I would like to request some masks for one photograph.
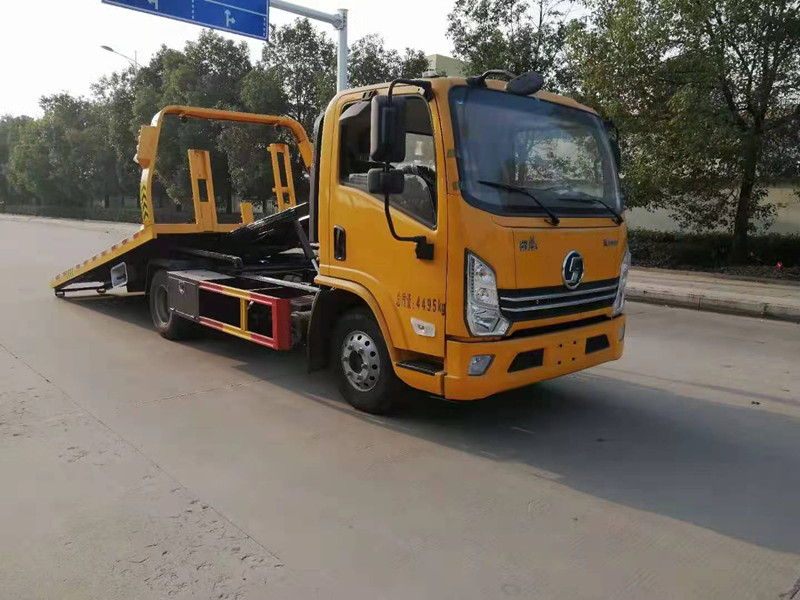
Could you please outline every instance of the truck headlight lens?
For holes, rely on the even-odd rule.
[[[619,285],[612,312],[613,316],[617,316],[623,312],[625,305],[625,292],[628,274],[631,264],[631,255],[628,247],[626,248],[620,268],[619,277]]]
[[[466,320],[471,334],[477,336],[492,336],[505,335],[511,323],[501,315],[499,305],[495,273],[490,266],[472,253],[468,252],[466,263]]]

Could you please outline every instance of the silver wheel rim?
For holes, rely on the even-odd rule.
[[[370,336],[361,331],[353,331],[346,336],[342,344],[340,357],[343,371],[348,381],[356,390],[364,392],[370,391],[377,385],[380,375],[380,357],[374,341]]]
[[[162,326],[165,326],[169,324],[170,317],[167,289],[164,285],[157,287],[154,291],[155,294],[154,303],[156,317]]]

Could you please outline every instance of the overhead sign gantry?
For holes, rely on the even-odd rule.
[[[103,3],[139,11],[215,29],[267,41],[269,36],[269,20],[270,10],[274,8],[330,24],[338,31],[337,82],[337,89],[341,91],[347,88],[348,41],[347,28],[347,9],[340,9],[333,14],[279,0],[102,0]]]

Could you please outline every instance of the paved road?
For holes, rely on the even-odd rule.
[[[56,300],[46,285],[51,275],[127,234],[127,226],[0,219],[0,481],[0,595],[4,598],[389,598],[748,599],[800,598],[800,326],[645,305],[631,305],[627,356],[620,362],[482,402],[462,406],[415,396],[397,418],[379,419],[357,414],[340,401],[323,375],[306,376],[300,356],[282,355],[214,334],[190,343],[171,343],[152,333],[144,303],[127,299]]]

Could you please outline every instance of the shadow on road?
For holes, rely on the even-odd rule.
[[[678,395],[668,390],[634,384],[589,371],[472,403],[451,403],[409,391],[404,407],[392,418],[376,418],[356,412],[340,400],[333,384],[322,376],[307,376],[301,352],[278,355],[251,344],[211,331],[191,343],[194,348],[241,361],[242,371],[364,421],[494,460],[528,465],[549,478],[593,496],[676,519],[778,551],[800,553],[800,420],[758,409],[746,409]],[[141,298],[79,302],[83,306],[141,327],[152,328],[146,304]],[[276,381],[274,358],[285,363],[287,368]]]
[[[146,296],[142,295],[132,295],[118,296],[111,294],[102,296],[90,292],[72,295],[58,300],[75,306],[90,309],[104,315],[144,328],[151,330],[155,333],[149,313]]]

